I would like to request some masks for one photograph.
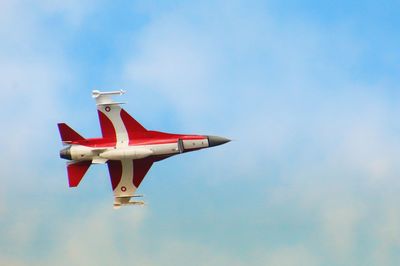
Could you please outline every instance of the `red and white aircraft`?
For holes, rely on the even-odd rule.
[[[135,120],[121,107],[121,103],[113,101],[112,96],[125,94],[124,90],[107,92],[100,92],[95,90],[91,94],[96,101],[100,124],[103,137],[87,139],[83,137],[64,123],[59,123],[58,126],[63,144],[69,145],[60,151],[60,157],[71,161],[67,163],[67,170],[70,187],[77,187],[91,164],[102,164],[107,163],[114,195],[114,207],[118,208],[123,205],[143,204],[143,201],[131,201],[131,197],[138,197],[135,192],[154,162],[179,154],[219,145],[229,142],[229,139],[217,136],[197,135],[173,134],[148,130]]]

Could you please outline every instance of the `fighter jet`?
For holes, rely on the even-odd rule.
[[[60,151],[60,157],[67,160],[67,173],[70,187],[77,187],[87,171],[92,164],[107,164],[114,196],[114,209],[126,205],[143,205],[143,201],[131,200],[141,196],[135,193],[148,171],[154,163],[179,154],[216,146],[229,142],[230,140],[220,136],[174,134],[148,130],[127,113],[121,106],[122,102],[114,102],[112,95],[121,95],[126,92],[122,90],[118,91],[102,92],[94,90],[91,95],[96,101],[99,120],[102,134],[102,138],[84,138],[65,123],[59,123],[58,127],[63,144],[68,145]]]

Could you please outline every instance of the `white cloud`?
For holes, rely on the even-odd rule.
[[[280,266],[306,266],[321,265],[318,257],[314,253],[303,246],[295,246],[291,247],[278,248],[277,249],[267,250],[256,255],[257,259],[255,259],[252,265],[257,265]]]
[[[56,249],[47,259],[47,264],[51,265],[58,256],[67,258],[61,263],[64,265],[78,264],[83,265],[96,265],[123,264],[128,255],[125,252],[141,255],[137,250],[140,246],[140,232],[143,221],[147,215],[147,208],[128,208],[116,211],[111,208],[109,201],[95,207],[81,216],[75,216],[70,220],[70,224],[65,224],[61,221],[59,222],[65,226],[63,231],[55,238],[56,244]],[[142,259],[139,257],[131,258],[138,262]]]
[[[226,254],[218,250],[214,250],[204,244],[200,244],[189,241],[182,240],[177,238],[178,239],[170,239],[162,242],[153,256],[150,252],[144,253],[148,260],[146,265],[161,265],[159,264],[168,265],[186,265],[189,261],[193,265],[210,265],[214,266],[221,265],[246,265],[241,259],[231,254]]]
[[[398,253],[400,246],[400,213],[397,206],[388,205],[384,202],[385,206],[381,206],[382,210],[379,212],[380,216],[379,222],[372,233],[376,239],[374,247],[374,251],[372,254],[372,259],[376,265],[396,265],[399,263],[400,257]]]
[[[13,257],[8,256],[9,251],[18,255],[19,259],[14,261],[18,265],[54,265],[55,261],[59,265],[99,265],[122,264],[128,256],[138,262],[147,258],[140,256],[141,226],[147,215],[147,208],[128,208],[115,211],[108,200],[99,203],[86,210],[81,206],[75,206],[74,211],[66,213],[64,205],[63,211],[58,207],[56,202],[42,205],[35,204],[36,208],[24,208],[23,212],[18,210],[22,206],[11,206],[4,214],[10,222],[3,224],[0,230],[2,237],[0,245],[4,247],[0,252],[0,262],[14,262]],[[39,239],[43,239],[38,242],[46,248],[35,250]],[[34,206],[28,202],[26,206]],[[135,258],[132,253],[139,256]]]
[[[354,204],[351,199],[350,202],[342,203],[342,206],[334,202],[335,206],[325,205],[321,211],[322,225],[322,232],[325,236],[325,242],[327,246],[327,249],[331,250],[333,257],[340,261],[344,262],[355,253],[356,244],[358,240],[357,229],[360,225],[363,217],[363,208]]]

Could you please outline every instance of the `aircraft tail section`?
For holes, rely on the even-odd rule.
[[[69,183],[69,187],[77,187],[85,174],[89,168],[91,164],[91,161],[82,161],[80,162],[75,162],[67,165],[67,170]]]
[[[84,138],[65,123],[59,123],[58,126],[59,131],[61,138],[64,143],[67,143],[76,141],[85,140],[85,138]]]

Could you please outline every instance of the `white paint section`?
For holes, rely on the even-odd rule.
[[[117,197],[126,197],[133,196],[137,188],[133,185],[134,165],[132,160],[121,160],[122,166],[122,176],[120,181],[116,188],[114,190],[114,196]]]
[[[116,134],[117,142],[116,146],[117,148],[130,146],[129,145],[129,138],[128,133],[120,115],[121,110],[122,110],[120,106],[118,105],[98,105],[98,110],[102,112],[112,123],[114,127]]]
[[[160,144],[146,145],[141,146],[151,150],[152,150],[154,155],[162,155],[175,154],[179,153],[178,143],[177,142],[175,143]]]
[[[183,140],[183,145],[185,150],[196,149],[202,148],[206,148],[209,147],[209,144],[207,139],[202,139],[198,140]]]
[[[140,159],[147,157],[153,154],[153,151],[149,149],[132,146],[128,146],[130,147],[115,149],[110,149],[100,154],[99,156],[106,159],[114,160],[118,160],[131,159],[131,160]]]
[[[71,155],[71,159],[75,161],[92,160],[93,157],[96,156],[96,155],[93,148],[85,146],[79,145],[72,145],[70,149]]]
[[[208,138],[205,138],[204,141],[206,144],[207,149],[209,147],[210,147]]]

